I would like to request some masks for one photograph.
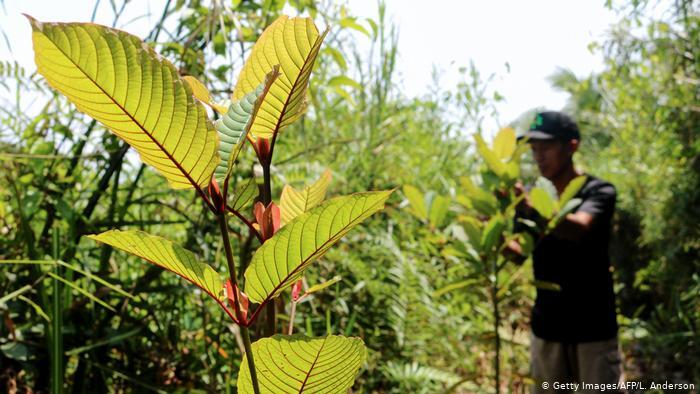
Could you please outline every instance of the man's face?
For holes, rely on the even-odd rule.
[[[532,140],[530,143],[534,159],[542,176],[548,179],[551,179],[560,173],[565,167],[569,165],[571,158],[577,147],[578,141],[574,140],[570,141],[548,140]]]

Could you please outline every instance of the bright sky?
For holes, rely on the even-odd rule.
[[[603,41],[607,29],[617,19],[612,11],[605,8],[603,0],[479,0],[419,0],[387,0],[387,12],[400,29],[399,42],[399,66],[405,91],[409,96],[424,93],[431,82],[431,72],[433,64],[446,73],[440,78],[442,87],[454,86],[459,80],[457,69],[472,60],[483,77],[493,74],[497,75],[491,86],[505,97],[506,101],[497,106],[503,124],[507,123],[533,107],[544,107],[557,110],[564,106],[568,95],[553,90],[546,79],[559,67],[568,68],[581,77],[603,68],[603,56],[589,52],[588,45],[593,41]],[[350,7],[356,14],[369,16],[376,13],[376,0],[353,0]],[[506,63],[510,64],[510,73],[506,67]]]
[[[459,80],[457,69],[472,60],[483,76],[497,74],[491,86],[507,99],[498,106],[501,123],[507,123],[534,106],[559,109],[565,104],[566,94],[555,92],[546,80],[558,67],[570,68],[578,75],[587,75],[602,68],[602,56],[589,52],[588,44],[596,40],[602,40],[608,26],[616,20],[613,13],[605,8],[603,0],[590,1],[574,0],[464,0],[387,0],[387,12],[389,19],[397,24],[400,28],[398,69],[404,93],[408,96],[417,96],[427,92],[433,65],[444,71],[440,81],[443,87],[453,86]],[[24,12],[44,21],[89,21],[93,11],[94,0],[4,0],[6,13],[0,8],[0,24],[12,47],[11,55],[4,40],[0,37],[0,60],[17,60],[28,69],[33,69],[30,28],[20,13]],[[163,0],[149,1],[139,0],[130,3],[119,24],[123,29],[143,37],[162,13]],[[377,0],[353,0],[349,2],[351,13],[362,17],[376,17]],[[95,22],[112,25],[109,1],[101,1]],[[123,27],[123,23],[148,12],[152,13],[150,17],[138,19]],[[140,2],[144,4],[144,9],[135,6]],[[510,66],[510,73],[506,67],[506,61]]]

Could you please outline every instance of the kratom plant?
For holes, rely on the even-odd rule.
[[[293,285],[292,311],[301,291],[300,280],[309,266],[357,224],[382,209],[391,191],[366,192],[324,200],[330,177],[328,172],[315,184],[301,191],[286,187],[279,206],[272,201],[270,170],[277,139],[282,129],[291,124],[304,113],[306,92],[312,68],[327,30],[320,35],[311,18],[290,18],[283,16],[270,25],[255,44],[240,74],[229,103],[215,103],[205,85],[194,78],[180,76],[174,66],[138,38],[122,31],[87,23],[44,23],[28,17],[33,30],[33,41],[38,71],[53,88],[68,98],[78,109],[97,120],[135,149],[143,160],[164,176],[173,189],[193,189],[217,220],[227,264],[227,280],[221,277],[218,269],[198,259],[193,253],[166,239],[140,231],[112,230],[88,237],[132,254],[176,274],[198,287],[212,298],[239,328],[245,350],[237,385],[240,393],[345,392],[352,384],[367,352],[361,339],[330,335],[318,339],[299,335],[275,335],[275,299]],[[231,196],[229,183],[239,154],[247,142],[252,146],[263,171],[262,191],[253,209],[254,219],[248,218],[244,211],[259,193],[256,180],[244,181]],[[239,277],[229,236],[228,220],[238,218],[261,243],[245,270],[243,278]],[[249,328],[259,320],[264,309],[268,337],[252,343]],[[210,120],[204,104],[219,114],[216,123]],[[308,289],[305,294],[319,290],[320,285]]]
[[[519,144],[513,128],[503,128],[496,136],[490,147],[479,134],[475,135],[475,145],[483,164],[480,168],[478,177],[463,176],[455,199],[460,213],[455,224],[451,226],[454,242],[443,251],[443,255],[453,256],[469,263],[475,275],[466,278],[462,278],[435,292],[436,296],[479,284],[488,286],[488,298],[492,308],[494,348],[494,381],[496,392],[500,392],[501,315],[499,307],[512,291],[519,277],[523,274],[524,265],[504,275],[504,269],[509,261],[529,257],[537,240],[527,233],[515,231],[516,208],[527,196],[516,193],[515,186],[520,176],[521,156],[529,147],[524,141]],[[554,229],[563,218],[580,204],[580,199],[573,198],[586,180],[584,175],[573,179],[559,198],[553,185],[543,178],[538,179],[537,184],[529,193],[529,201],[542,218],[539,223],[517,219],[525,225],[537,228],[537,232],[543,236]],[[448,197],[437,195],[431,192],[424,194],[414,187],[407,185],[402,189],[409,201],[412,214],[434,227],[444,223],[449,206]],[[522,250],[521,256],[513,256],[507,253],[508,244],[513,241],[519,242]],[[534,286],[553,288],[555,284],[535,281]]]

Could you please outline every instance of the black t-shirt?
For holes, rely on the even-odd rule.
[[[615,308],[615,298],[608,249],[612,217],[615,209],[616,191],[613,185],[588,174],[586,182],[575,196],[583,201],[573,212],[589,212],[594,218],[593,227],[578,241],[571,241],[549,234],[537,240],[533,253],[534,279],[559,285],[560,290],[548,286],[538,287],[536,300],[533,308],[531,322],[533,332],[536,336],[546,340],[571,343],[598,341],[614,338],[617,334],[617,326]]]

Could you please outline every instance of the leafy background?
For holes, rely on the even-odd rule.
[[[381,3],[372,21],[356,20],[341,4],[301,0],[286,6],[332,24],[310,82],[308,113],[282,133],[273,168],[273,194],[278,199],[285,183],[300,188],[331,168],[330,196],[399,187],[384,211],[350,234],[306,275],[310,284],[340,275],[343,279],[299,304],[297,331],[312,336],[340,334],[364,338],[369,355],[352,392],[492,392],[493,326],[487,289],[477,282],[449,291],[456,278],[472,276],[474,268],[450,255],[459,210],[451,203],[459,198],[459,178],[479,171],[475,145],[456,130],[477,131],[502,97],[484,94],[488,81],[472,66],[464,69],[462,83],[414,99],[404,96],[397,84],[396,68],[398,31],[385,17]],[[233,327],[205,295],[162,270],[81,237],[113,228],[144,230],[174,239],[217,268],[225,265],[216,235],[217,228],[193,193],[171,191],[159,175],[139,163],[121,142],[52,91],[38,75],[25,72],[23,65],[2,61],[0,71],[0,260],[61,260],[70,265],[0,263],[0,386],[4,392],[46,392],[50,381],[49,350],[53,343],[48,321],[55,307],[61,311],[66,389],[72,392],[234,392],[239,356]],[[628,380],[700,382],[700,226],[700,204],[699,9],[693,1],[666,3],[664,12],[653,11],[647,1],[609,2],[620,18],[605,40],[593,46],[606,58],[603,72],[581,77],[563,69],[551,77],[551,84],[570,95],[566,109],[578,118],[587,140],[577,160],[585,170],[614,182],[619,193],[612,251],[622,343]],[[254,40],[282,11],[285,1],[206,2],[170,0],[159,22],[145,38],[174,63],[182,74],[197,76],[220,99],[226,97]],[[502,389],[524,393],[528,383],[528,316],[534,294],[529,269],[504,271],[512,283],[502,303]],[[413,185],[444,213],[427,221],[414,214],[404,185]],[[257,171],[249,148],[240,155],[239,182]],[[233,243],[239,254],[250,253],[254,242],[242,226]],[[59,303],[52,296],[55,275],[65,280]],[[527,126],[530,112],[511,122],[518,131]],[[114,3],[115,16],[138,3]],[[19,99],[36,101],[32,111],[25,111]],[[358,39],[369,40],[372,46],[356,45]]]

